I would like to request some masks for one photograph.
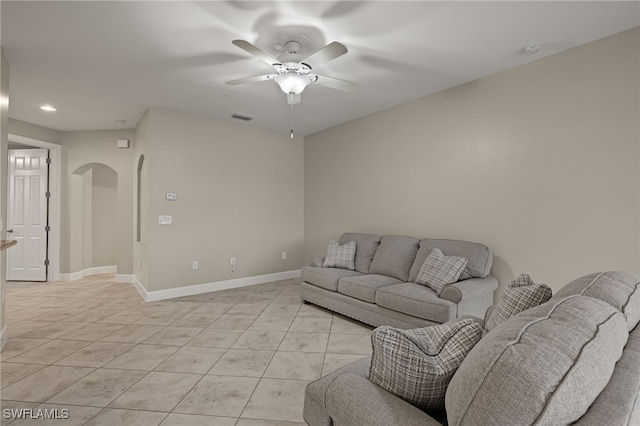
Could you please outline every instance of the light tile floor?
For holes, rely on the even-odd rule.
[[[1,425],[155,425],[288,426],[304,424],[302,413],[305,384],[372,352],[369,337],[372,328],[315,306],[300,303],[299,278],[157,302],[145,303],[132,285],[113,282],[113,275],[96,275],[70,283],[7,283],[5,311],[8,339],[0,355]],[[8,419],[6,409],[20,408],[57,410],[60,416],[68,409],[68,420]]]

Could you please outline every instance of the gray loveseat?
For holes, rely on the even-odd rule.
[[[497,280],[490,275],[493,257],[492,251],[484,245],[471,242],[443,239],[419,239],[406,236],[380,236],[357,233],[344,233],[337,243],[356,241],[355,270],[322,267],[324,257],[312,260],[311,265],[303,267],[301,289],[303,300],[326,308],[374,326],[388,325],[400,328],[409,328],[439,324],[466,315],[481,317],[493,302],[494,293],[498,286]],[[418,274],[427,257],[434,248],[438,248],[447,256],[465,257],[468,263],[459,281],[446,287],[440,295],[427,286],[415,283]]]
[[[466,357],[453,377],[446,391],[446,412],[427,413],[377,386],[368,380],[370,358],[364,358],[340,369],[308,385],[304,405],[304,419],[310,426],[393,425],[485,425],[528,425],[633,426],[640,424],[640,275],[621,272],[607,272],[587,275],[567,284],[547,302],[504,321],[485,335]]]

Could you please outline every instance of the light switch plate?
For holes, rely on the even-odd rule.
[[[171,201],[176,201],[177,199],[177,194],[175,193],[166,193],[166,200]]]
[[[172,224],[172,216],[170,215],[163,215],[159,216],[159,224],[164,225],[168,224]]]

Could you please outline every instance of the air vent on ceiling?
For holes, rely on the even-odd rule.
[[[254,119],[255,117],[240,113],[234,113],[232,114],[232,118],[233,118],[245,121],[250,121]]]

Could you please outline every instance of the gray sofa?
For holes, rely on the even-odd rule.
[[[310,266],[303,267],[301,289],[303,301],[315,304],[374,326],[388,325],[404,329],[439,324],[466,315],[481,317],[493,301],[494,293],[498,286],[497,280],[489,275],[493,258],[492,251],[484,245],[471,242],[442,239],[419,239],[406,236],[380,236],[357,233],[344,233],[337,243],[342,244],[351,241],[356,241],[355,270],[322,267],[324,258],[313,259]],[[429,287],[414,282],[428,255],[435,248],[439,248],[444,255],[466,257],[468,263],[459,281],[450,285],[439,295]]]
[[[550,425],[573,424],[583,426],[640,426],[640,275],[621,272],[588,274],[566,285],[546,303],[527,310],[503,322],[486,334],[467,356],[454,375],[446,391],[446,411],[427,413],[377,386],[368,380],[370,358],[364,358],[340,369],[308,385],[304,405],[304,419],[310,426],[386,425],[508,425]]]

